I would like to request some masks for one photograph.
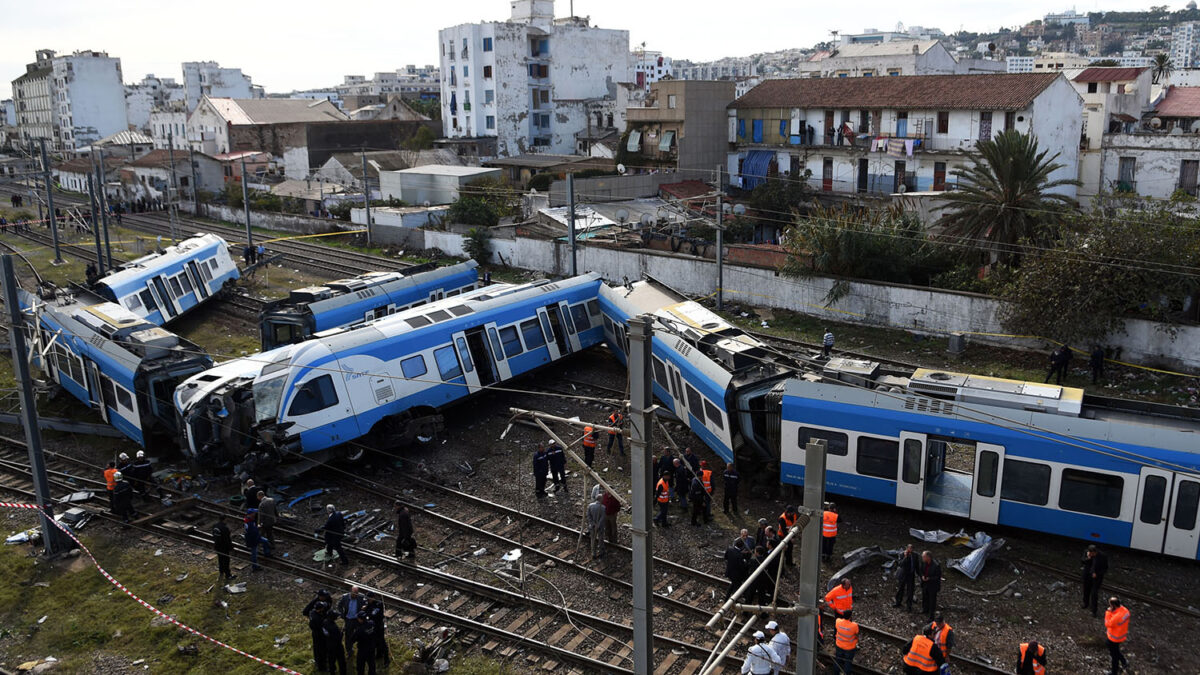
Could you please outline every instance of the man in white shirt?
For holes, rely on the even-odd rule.
[[[790,656],[791,645],[789,636],[779,629],[777,621],[770,621],[766,625],[767,632],[771,635],[770,640],[768,645],[776,656],[776,662],[773,666],[772,675],[777,675],[786,665]]]
[[[778,668],[777,657],[770,647],[766,642],[766,637],[761,630],[754,633],[755,644],[749,648],[744,662],[740,672],[743,675],[769,675]]]

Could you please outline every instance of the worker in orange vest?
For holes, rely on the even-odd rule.
[[[838,530],[838,515],[836,505],[831,502],[827,504],[822,517],[822,557],[826,563],[831,563]]]
[[[843,617],[845,613],[851,611],[853,607],[853,592],[850,581],[848,577],[842,577],[839,584],[831,589],[824,597],[824,603],[833,611],[835,618]]]
[[[584,428],[584,434],[581,443],[584,450],[584,459],[585,463],[589,468],[593,466],[595,452],[598,442],[598,434],[591,425]]]
[[[798,517],[798,511],[796,506],[792,505],[788,505],[778,519],[778,533],[781,539],[787,535],[796,524]],[[793,567],[795,566],[793,558],[793,546],[794,539],[788,541],[785,551],[785,559],[786,565]]]
[[[622,459],[625,455],[623,440],[623,433],[618,430],[614,430],[610,429],[608,441],[606,447],[606,452],[610,452],[615,439],[617,443]],[[608,418],[608,426],[618,429],[621,427],[624,419],[622,412],[618,410],[614,410]]]
[[[934,638],[943,654],[946,661],[950,660],[951,652],[954,647],[955,637],[954,630],[949,624],[944,621],[941,612],[935,612],[931,626],[934,631]]]
[[[1123,666],[1128,670],[1128,661],[1121,651],[1121,645],[1127,640],[1130,617],[1130,612],[1128,608],[1123,606],[1120,600],[1116,597],[1111,597],[1105,615],[1106,638],[1111,658],[1111,675],[1117,675],[1120,671],[1119,666]]]
[[[115,475],[118,471],[114,462],[110,461],[103,473],[110,503],[110,511],[116,512],[114,500],[114,495],[116,484]]]
[[[1046,669],[1045,647],[1034,641],[1021,643],[1019,647],[1019,658],[1016,671],[1018,675],[1045,675]]]
[[[845,675],[851,675],[853,671],[853,663],[858,647],[859,625],[852,620],[852,611],[846,611],[842,617],[835,620],[835,663],[838,673]]]
[[[712,470],[710,469],[706,460],[701,460],[700,465],[700,479],[705,492],[703,513],[705,522],[712,523],[712,494],[713,490],[712,479]]]
[[[664,527],[669,527],[667,512],[670,500],[670,484],[669,482],[670,472],[663,472],[655,487],[655,494],[658,505],[658,513],[652,521]]]
[[[945,660],[939,648],[932,638],[933,632],[932,627],[926,627],[921,635],[915,636],[908,644],[901,648],[903,655],[903,672],[907,675],[919,675],[923,673],[937,673]]]

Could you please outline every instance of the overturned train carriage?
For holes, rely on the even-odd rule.
[[[469,396],[599,343],[604,338],[597,295],[601,281],[595,273],[554,282],[542,281],[521,285],[498,284],[402,311],[372,322],[320,333],[312,339],[220,365],[181,384],[174,393],[186,452],[202,465],[273,464],[303,456],[318,461],[341,457],[357,459],[366,447],[386,449],[431,439],[443,426],[441,411]]]

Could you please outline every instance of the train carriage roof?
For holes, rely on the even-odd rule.
[[[157,252],[138,258],[127,263],[121,269],[98,280],[97,284],[103,284],[119,296],[124,294],[130,287],[140,289],[145,287],[145,278],[148,272],[178,263],[182,259],[192,255],[196,250],[210,247],[219,248],[227,246],[226,242],[215,234],[199,234],[182,241],[175,245],[166,247],[162,253]]]

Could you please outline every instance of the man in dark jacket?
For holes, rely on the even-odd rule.
[[[230,569],[230,555],[233,549],[231,534],[223,515],[218,515],[217,520],[212,529],[213,546],[217,556],[219,576],[225,579],[231,579],[235,578]]]
[[[338,602],[337,611],[345,620],[345,641],[347,654],[353,655],[355,635],[359,627],[359,617],[366,617],[366,600],[361,593],[359,587],[353,585],[347,593],[343,594]]]
[[[259,502],[258,496],[260,489],[255,483],[253,479],[247,479],[244,485],[242,494],[244,499],[245,508],[249,509],[252,508],[257,509]]]
[[[690,490],[691,481],[692,477],[684,461],[675,458],[674,463],[673,485],[682,507],[686,511],[688,507],[688,494]]]
[[[322,626],[322,635],[326,648],[326,656],[329,672],[332,674],[349,675],[345,650],[343,643],[343,633],[337,622],[337,612],[327,610],[324,614]]]
[[[923,550],[918,570],[922,591],[922,613],[927,615],[931,623],[937,608],[937,595],[940,590],[941,582],[941,571],[940,566],[933,558],[931,552]]]
[[[566,455],[562,448],[552,441],[549,445],[546,452],[552,478],[555,484],[555,492],[565,491],[565,479]]]
[[[264,552],[267,558],[272,557],[272,552],[276,542],[274,531],[274,527],[278,520],[277,501],[272,497],[267,496],[263,490],[258,490],[257,495],[258,500],[257,521],[260,535],[264,543]]]
[[[915,578],[918,567],[918,558],[912,544],[908,544],[896,566],[895,576],[897,587],[893,608],[901,608],[902,601],[906,601],[907,611],[912,612],[915,584]]]
[[[535,495],[539,501],[544,500],[547,495],[545,489],[547,476],[549,472],[549,458],[545,449],[538,447],[533,456],[533,473],[535,481]]]
[[[131,518],[135,513],[133,502],[133,489],[129,482],[125,480],[123,474],[119,471],[113,475],[116,481],[113,492],[113,501],[115,514],[120,516],[125,524],[129,523]]]
[[[725,576],[731,581],[727,592],[726,601],[730,598],[745,581],[748,575],[747,562],[749,552],[738,546],[736,541],[726,549],[724,554],[725,564]]]
[[[414,536],[414,530],[410,514],[407,506],[398,501],[395,504],[395,510],[397,515],[396,542],[395,554],[398,559],[407,558],[415,558],[416,543]]]
[[[329,617],[329,603],[319,595],[304,609],[304,614],[307,618],[312,638],[312,650],[316,671],[322,671],[326,670],[329,652],[328,643],[324,628],[325,624]]]
[[[738,489],[740,480],[740,476],[733,463],[728,463],[723,474],[723,485],[724,489],[723,500],[723,512],[730,515],[731,509],[735,515],[738,510]]]
[[[132,485],[145,499],[150,499],[150,492],[149,488],[153,472],[153,467],[150,461],[145,457],[145,451],[139,450],[136,454],[136,458],[128,469],[129,477]]]
[[[1090,608],[1093,616],[1097,616],[1098,598],[1108,566],[1107,556],[1094,544],[1088,546],[1082,561],[1083,601],[1083,609]]]
[[[700,459],[692,452],[690,448],[685,448],[684,450],[683,459],[691,466],[691,472],[697,475],[700,473]]]
[[[1089,363],[1092,373],[1092,383],[1097,385],[1104,376],[1105,350],[1098,345],[1095,345],[1089,357]]]
[[[339,557],[340,562],[344,565],[348,564],[348,559],[342,547],[342,542],[345,532],[345,521],[341,512],[335,509],[334,505],[329,504],[326,506],[327,520],[323,527],[325,546],[325,564],[332,564],[332,555],[336,551]]]
[[[366,609],[368,620],[372,623],[375,637],[375,655],[377,659],[382,658],[384,667],[389,666],[391,661],[390,652],[386,639],[385,615],[381,598],[374,592],[369,592],[367,596],[368,603]]]
[[[692,477],[689,489],[688,497],[692,500],[691,505],[691,523],[694,527],[702,524],[697,520],[703,517],[705,509],[706,492],[701,481],[698,477]]]
[[[356,662],[356,671],[358,675],[377,675],[376,664],[375,665],[377,640],[375,627],[365,612],[359,614],[352,639],[357,651]]]

